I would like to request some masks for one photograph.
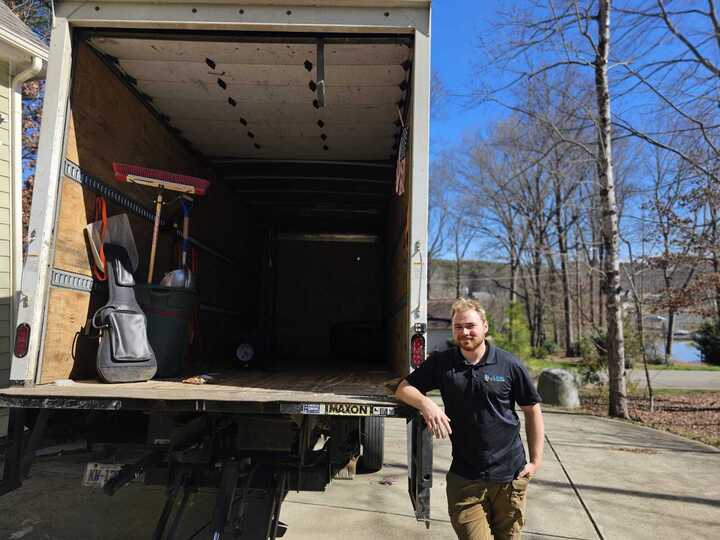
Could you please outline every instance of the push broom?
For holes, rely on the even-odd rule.
[[[132,183],[157,189],[157,193],[155,201],[155,214],[147,284],[152,283],[163,201],[163,190],[178,192],[184,196],[201,196],[205,195],[210,183],[205,179],[127,164],[113,163],[112,167],[117,181]],[[183,262],[185,262],[187,249],[189,230],[189,211],[184,209],[183,238]]]

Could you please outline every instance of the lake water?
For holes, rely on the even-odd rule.
[[[690,341],[684,341],[674,340],[672,348],[672,359],[676,361],[685,362],[700,362],[701,358],[700,351],[694,346],[694,342]]]

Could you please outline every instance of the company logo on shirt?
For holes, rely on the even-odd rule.
[[[491,375],[485,374],[484,376],[484,380],[486,383],[489,382],[494,382],[498,383],[507,381],[507,377],[500,375]]]

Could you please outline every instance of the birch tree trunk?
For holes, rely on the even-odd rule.
[[[611,133],[611,109],[608,72],[608,65],[610,41],[610,22],[611,0],[600,0],[598,16],[598,40],[595,64],[595,81],[598,110],[598,170],[601,187],[600,191],[603,231],[606,307],[608,333],[609,415],[614,417],[629,418],[626,391],[624,341],[620,297],[620,290],[618,217],[613,169]]]
[[[595,295],[596,287],[595,283],[598,276],[597,269],[597,249],[596,247],[597,237],[594,230],[594,226],[593,224],[591,239],[592,244],[591,249],[591,258],[589,262],[589,303],[590,323],[591,327],[594,327],[596,323],[596,316],[595,318],[596,310],[595,302],[596,298]]]
[[[563,200],[560,181],[555,177],[555,218],[556,232],[558,240],[558,245],[560,253],[561,273],[563,296],[564,337],[565,356],[571,356],[572,345],[574,340],[573,331],[571,300],[566,234],[566,229],[562,213]]]

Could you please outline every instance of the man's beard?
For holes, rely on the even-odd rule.
[[[466,340],[462,340],[462,339],[458,342],[458,346],[463,350],[470,352],[474,352],[483,345],[484,340],[475,338],[476,339],[471,339]]]

